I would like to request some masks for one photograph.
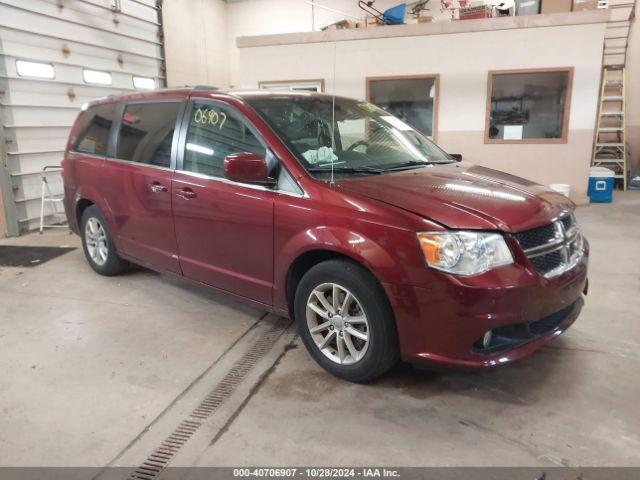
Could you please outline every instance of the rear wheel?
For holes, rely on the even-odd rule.
[[[110,276],[119,274],[127,268],[128,262],[118,256],[104,217],[96,206],[92,205],[85,209],[82,215],[81,222],[81,233],[84,253],[86,258],[93,270],[102,275]]]
[[[394,318],[383,289],[373,276],[364,268],[352,262],[344,260],[330,260],[316,265],[304,275],[296,291],[295,304],[295,316],[300,334],[307,349],[316,362],[332,374],[349,381],[364,382],[372,380],[384,373],[395,364],[398,358],[398,344]]]

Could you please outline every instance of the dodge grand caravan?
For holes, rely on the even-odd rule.
[[[368,381],[384,373],[400,358],[416,365],[481,369],[506,364],[527,355],[568,328],[580,313],[587,282],[588,244],[581,234],[568,199],[532,182],[455,159],[403,121],[370,103],[313,93],[223,93],[207,88],[165,90],[103,99],[84,106],[72,130],[63,163],[66,212],[72,229],[82,237],[84,252],[91,267],[101,275],[116,275],[131,262],[204,284],[261,308],[294,318],[309,354],[327,371],[350,381]]]

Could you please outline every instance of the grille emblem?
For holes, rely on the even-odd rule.
[[[556,237],[562,241],[562,245],[560,249],[560,253],[564,264],[568,263],[570,259],[570,240],[567,235],[567,233],[562,222],[558,220],[559,221],[553,222],[556,229]]]
[[[581,233],[573,215],[569,215],[557,220],[546,226],[519,233],[516,237],[523,248],[525,253],[536,269],[547,279],[561,274],[576,266],[584,254]]]

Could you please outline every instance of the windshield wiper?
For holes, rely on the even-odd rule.
[[[385,172],[392,171],[398,171],[410,169],[432,165],[437,164],[452,163],[452,161],[426,161],[428,162],[420,161],[413,160],[409,161],[395,165],[391,167],[384,169]]]
[[[398,164],[388,168],[385,168],[384,171],[390,171],[410,169],[413,168],[426,166],[429,164],[428,162],[411,160],[413,161],[409,161],[402,163]]]
[[[384,172],[384,170],[378,168],[370,167],[334,167],[333,170],[334,173],[361,173],[380,174]],[[329,173],[332,171],[330,167],[312,167],[307,170],[311,173]]]

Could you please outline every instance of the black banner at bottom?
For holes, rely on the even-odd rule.
[[[148,480],[211,480],[288,479],[311,480],[315,479],[336,480],[340,479],[351,480],[355,479],[426,480],[640,480],[640,467],[445,467],[379,467],[171,467],[157,471],[150,470],[142,474],[134,472],[134,468],[120,467],[98,468],[64,467],[0,467],[0,480],[123,480],[127,479]]]

